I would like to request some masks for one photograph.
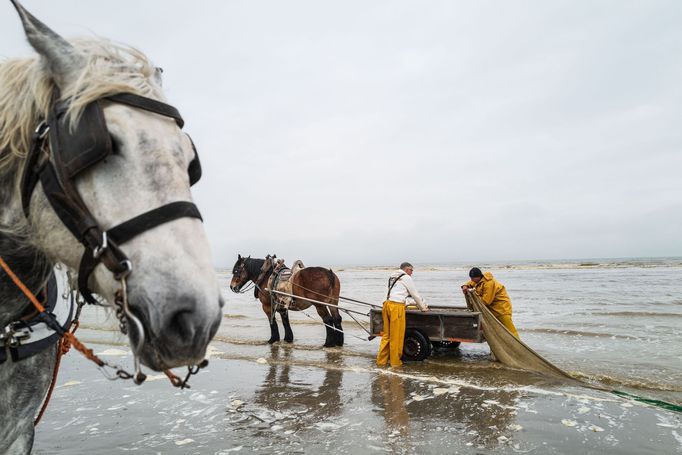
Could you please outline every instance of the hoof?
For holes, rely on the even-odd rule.
[[[283,340],[287,343],[293,343],[294,339],[293,341],[293,337],[291,338],[286,338]]]
[[[336,345],[331,343],[326,343],[322,346],[325,348],[336,347]]]
[[[268,340],[268,344],[272,344],[276,342],[280,341],[279,338],[275,339],[272,338]]]

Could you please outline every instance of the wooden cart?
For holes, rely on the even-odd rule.
[[[424,360],[430,356],[434,348],[438,349],[457,348],[461,342],[479,343],[484,341],[481,326],[481,313],[473,312],[464,307],[430,306],[430,310],[426,312],[411,310],[406,310],[406,329],[403,358],[407,360]],[[371,308],[370,313],[370,331],[373,336],[383,336],[382,308]]]

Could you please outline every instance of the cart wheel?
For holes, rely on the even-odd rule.
[[[407,329],[405,335],[403,353],[403,359],[411,361],[422,361],[427,358],[428,358],[431,353],[431,344],[427,338],[419,331],[414,329]]]
[[[460,342],[452,341],[432,341],[433,348],[437,350],[449,350],[458,348],[460,346]]]

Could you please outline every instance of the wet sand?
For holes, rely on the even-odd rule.
[[[456,362],[457,354],[442,354],[422,364],[407,364],[400,372],[375,368],[365,354],[349,355],[338,348],[324,349],[286,345],[242,345],[240,355],[228,354],[236,346],[215,342],[209,367],[191,380],[192,389],[182,391],[171,388],[164,376],[154,374],[141,388],[129,382],[105,380],[96,368],[75,352],[67,355],[51,405],[37,432],[35,454],[82,454],[127,452],[176,454],[279,453],[432,453],[661,454],[682,452],[682,415],[628,401],[608,394],[498,367],[442,368]],[[130,352],[123,346],[93,345],[110,360],[131,364]],[[480,368],[496,368],[496,373],[481,381]]]
[[[174,390],[163,375],[154,374],[143,386],[104,379],[96,367],[74,351],[65,358],[53,400],[37,432],[34,454],[141,453],[145,454],[318,453],[513,454],[682,454],[682,415],[572,383],[558,381],[510,369],[492,361],[486,344],[465,344],[458,350],[438,353],[424,362],[407,363],[401,371],[376,368],[374,360],[379,340],[367,341],[364,332],[345,318],[346,344],[343,348],[321,349],[325,333],[314,311],[290,313],[295,337],[294,344],[265,344],[270,334],[267,322],[252,294],[236,295],[226,290],[225,319],[211,347],[210,367],[191,379],[191,390]],[[678,282],[682,282],[682,267],[663,268],[622,268],[593,270],[540,268],[498,271],[514,299],[515,321],[523,340],[555,364],[582,378],[640,395],[682,403],[679,321],[682,313]],[[125,339],[118,333],[115,319],[98,308],[85,308],[79,337],[108,359],[132,369],[132,358]],[[457,276],[465,270],[435,268],[430,271],[418,268],[414,279],[431,304],[452,303]],[[382,298],[386,269],[339,270],[343,294],[374,301]],[[658,276],[661,280],[656,292],[640,291],[643,283],[653,284]],[[222,273],[221,280],[226,289],[230,273]]]

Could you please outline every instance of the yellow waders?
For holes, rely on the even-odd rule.
[[[377,358],[377,362],[378,366],[386,366],[389,360],[392,367],[398,367],[402,365],[401,357],[403,352],[406,322],[405,315],[405,304],[388,300],[383,303],[382,311],[383,327],[383,333]]]

